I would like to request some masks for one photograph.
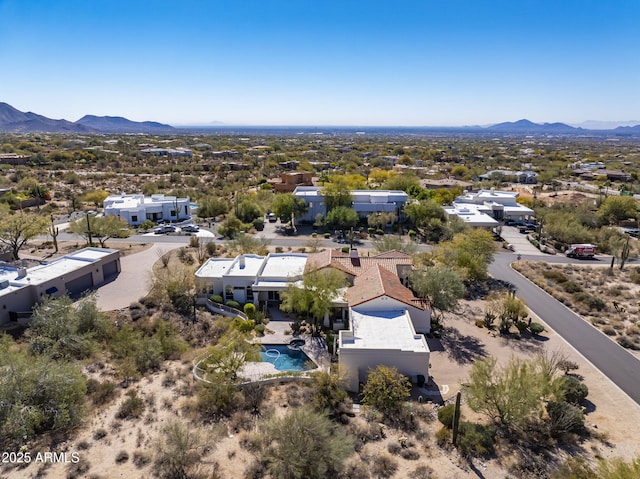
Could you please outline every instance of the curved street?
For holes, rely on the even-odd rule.
[[[516,294],[524,300],[532,311],[537,315],[568,343],[580,353],[634,401],[640,405],[640,360],[627,351],[557,300],[511,268],[511,263],[515,260],[514,254],[498,253],[489,269],[491,275],[495,278],[509,282],[516,288]],[[540,260],[550,262],[569,262],[563,257],[550,257],[545,255],[523,256],[525,260]]]

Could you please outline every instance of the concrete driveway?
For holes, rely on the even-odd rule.
[[[515,254],[539,255],[542,253],[530,243],[527,238],[527,234],[520,234],[517,228],[510,226],[503,226],[501,234],[502,238],[509,244],[513,245],[513,250]]]
[[[126,308],[132,303],[147,295],[151,287],[151,281],[152,267],[163,253],[185,245],[182,243],[156,243],[150,248],[138,253],[121,257],[121,273],[112,281],[97,288],[97,307],[104,312]]]

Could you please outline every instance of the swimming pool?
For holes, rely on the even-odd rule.
[[[301,350],[292,350],[285,344],[283,345],[263,344],[260,354],[263,361],[272,363],[278,371],[297,372],[313,369],[317,367],[309,357]]]

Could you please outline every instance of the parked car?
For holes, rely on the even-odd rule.
[[[193,224],[189,224],[182,227],[181,228],[182,231],[185,232],[191,233],[195,233],[199,232],[200,229],[198,225]]]
[[[175,232],[176,230],[175,226],[171,225],[164,225],[157,227],[154,229],[154,233],[157,234],[163,234]]]
[[[275,223],[277,220],[277,216],[273,213],[269,213],[268,216],[268,221],[271,223]]]

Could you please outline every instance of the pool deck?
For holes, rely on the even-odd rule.
[[[328,371],[330,367],[330,359],[324,338],[314,337],[307,335],[294,335],[290,334],[292,321],[284,320],[272,320],[266,326],[265,335],[253,341],[262,344],[287,344],[296,339],[305,339],[305,344],[300,348],[319,368],[313,369],[305,372],[324,371]],[[278,371],[272,363],[266,362],[252,362],[245,364],[239,375],[252,380],[268,375],[285,374],[287,372]]]

